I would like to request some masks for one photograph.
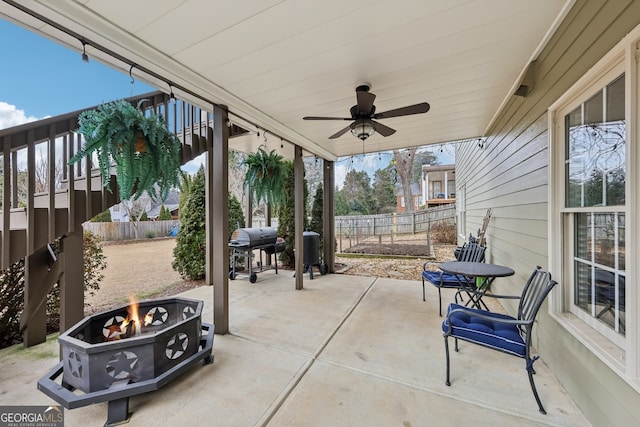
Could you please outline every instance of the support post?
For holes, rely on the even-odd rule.
[[[63,263],[63,273],[60,278],[59,282],[60,288],[60,332],[64,332],[84,318],[84,257],[83,246],[84,242],[82,226],[79,226],[75,231],[65,237],[61,241],[61,254],[63,255],[60,259]]]
[[[215,334],[225,334],[229,332],[229,297],[228,290],[229,254],[227,232],[229,214],[228,209],[228,144],[229,134],[227,109],[223,106],[213,105],[213,128],[208,131],[206,206],[206,231],[207,254],[206,283],[213,286]]]
[[[323,244],[324,263],[326,263],[328,273],[335,273],[335,241],[336,237],[335,228],[335,221],[334,202],[335,186],[334,161],[324,160],[323,175],[323,235],[324,239]]]
[[[295,289],[299,290],[303,289],[303,261],[304,257],[303,248],[304,216],[305,211],[304,206],[305,202],[304,197],[304,167],[302,155],[302,148],[296,145],[294,151],[294,176],[295,180],[294,189],[294,197],[295,201],[294,212],[294,220],[295,234],[294,238],[295,244]]]
[[[42,250],[30,255],[25,258],[25,288],[24,299],[25,309],[22,314],[21,319],[21,329],[23,333],[23,343],[24,347],[28,347],[45,342],[46,338],[46,304],[42,298],[46,298],[47,290],[43,289],[45,280],[49,271],[49,256],[46,250]]]

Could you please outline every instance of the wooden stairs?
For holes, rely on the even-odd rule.
[[[25,259],[25,307],[21,320],[25,346],[34,345],[46,339],[45,301],[47,293],[58,282],[61,290],[61,330],[65,330],[84,317],[83,277],[82,224],[120,201],[115,176],[109,182],[110,192],[104,187],[99,173],[89,158],[74,165],[68,165],[68,160],[82,144],[82,136],[74,133],[81,110],[71,113],[38,121],[7,129],[0,130],[2,179],[2,204],[0,212],[0,267],[4,269],[21,259]],[[146,100],[144,107],[164,116],[171,129],[177,134],[181,142],[181,159],[184,164],[205,152],[212,143],[212,114],[182,101],[173,101],[163,92],[154,92],[127,99],[135,106],[141,98]],[[56,258],[50,250],[50,243],[60,239],[61,254]]]

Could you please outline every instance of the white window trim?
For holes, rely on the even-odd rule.
[[[466,242],[466,184],[461,184],[458,188],[456,196],[457,221],[458,235],[459,238]]]
[[[552,236],[564,236],[563,211],[565,198],[564,171],[564,116],[561,112],[584,101],[596,91],[603,82],[625,72],[625,105],[627,124],[627,157],[626,198],[625,210],[627,227],[626,248],[628,252],[626,277],[629,284],[638,284],[640,264],[640,254],[638,240],[640,221],[637,217],[640,210],[640,170],[640,142],[638,138],[638,125],[640,121],[640,77],[638,71],[640,31],[639,25],[621,41],[549,108],[549,201],[548,260],[550,269],[560,284],[552,292],[549,298],[549,313],[555,320],[636,390],[640,392],[640,330],[640,293],[637,285],[628,286],[626,291],[627,311],[627,334],[624,338],[624,348],[620,348],[577,317],[566,310],[567,286],[561,286],[565,282],[571,285],[572,268],[564,266],[563,250],[571,250],[563,247],[563,240]]]

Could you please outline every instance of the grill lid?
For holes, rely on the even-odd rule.
[[[262,227],[258,228],[241,228],[237,229],[233,232],[231,237],[230,246],[241,247],[255,247],[257,246],[275,244],[277,237],[277,233],[275,229],[271,227]]]

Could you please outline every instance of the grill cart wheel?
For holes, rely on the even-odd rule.
[[[257,274],[253,273],[251,274],[249,279],[250,283],[255,283],[257,280]]]

